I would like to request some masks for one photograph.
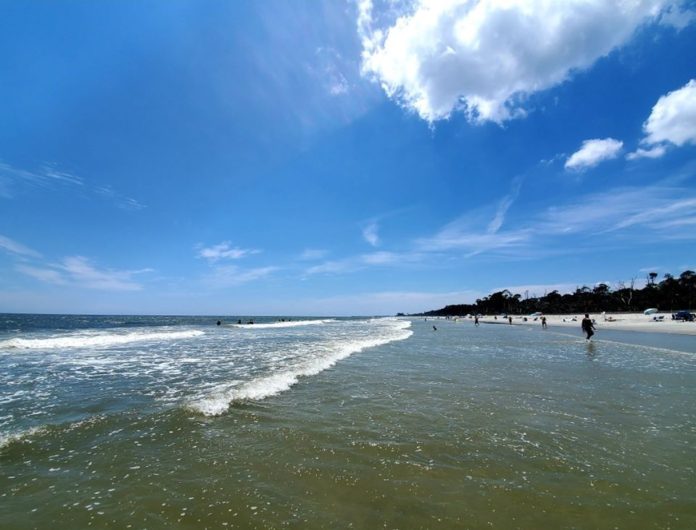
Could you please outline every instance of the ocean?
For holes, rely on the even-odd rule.
[[[25,315],[0,315],[0,528],[268,528],[378,528],[696,528],[696,338],[601,332],[588,345],[578,331],[470,323],[417,318],[320,318],[196,317]]]

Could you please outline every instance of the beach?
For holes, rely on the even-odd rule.
[[[21,339],[46,342],[20,342],[16,332],[5,332],[0,353],[0,372],[5,378],[0,410],[4,438],[0,450],[0,527],[11,529],[61,527],[86,528],[540,528],[694,528],[696,524],[696,431],[696,351],[664,334],[658,347],[627,340],[585,342],[578,333],[556,327],[475,325],[438,319],[334,319],[291,327],[257,319],[266,326],[220,329],[203,318],[94,320],[87,317],[74,330],[46,330],[36,321]]]
[[[610,313],[590,314],[590,318],[594,321],[595,327],[599,330],[635,331],[649,333],[668,333],[675,334],[696,335],[696,322],[689,322],[672,320],[670,312],[659,312],[648,315],[641,313]],[[585,315],[580,313],[573,314],[554,314],[544,315],[547,320],[547,325],[551,327],[574,328],[580,328],[580,322]],[[541,326],[541,316],[513,315],[512,325]],[[485,315],[479,318],[481,323],[508,324],[507,318],[500,316]]]

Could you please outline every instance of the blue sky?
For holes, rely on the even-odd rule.
[[[553,289],[570,292],[580,285],[642,281],[650,271],[676,274],[696,266],[696,6],[693,2],[650,0],[638,2],[507,0],[432,2],[310,1],[29,1],[0,3],[0,312],[191,314],[360,315],[419,311],[470,301],[499,289],[541,295]]]

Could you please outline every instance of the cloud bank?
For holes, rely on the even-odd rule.
[[[639,0],[631,2],[609,2],[605,0],[569,0],[556,2],[545,0],[419,0],[412,2],[410,11],[403,10],[388,21],[374,6],[372,0],[361,0],[359,4],[358,29],[362,42],[362,73],[380,84],[387,95],[429,122],[448,118],[453,112],[463,111],[471,122],[502,122],[525,114],[524,101],[529,95],[551,88],[570,78],[574,71],[588,69],[599,59],[627,43],[642,24],[659,22],[682,27],[691,21],[691,13],[680,9],[680,2],[667,0]],[[387,13],[399,4],[388,2]]]

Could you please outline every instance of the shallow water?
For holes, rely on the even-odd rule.
[[[4,349],[1,354],[3,372],[21,370],[22,363],[38,363],[47,378],[83,374],[84,381],[53,397],[64,404],[55,410],[39,395],[36,421],[23,420],[21,436],[6,440],[0,451],[1,528],[90,527],[135,528],[374,528],[540,528],[696,528],[696,356],[686,351],[624,342],[617,337],[588,345],[577,336],[514,326],[484,326],[438,321],[436,333],[429,322],[414,320],[412,326],[393,320],[339,321],[284,329],[252,330],[257,335],[237,344],[243,364],[230,363],[214,334],[239,332],[185,324],[157,332],[203,331],[203,335],[174,340],[174,344],[131,343],[150,372],[134,370],[134,353],[123,363],[122,344],[70,353],[68,357],[92,363],[87,373],[64,357],[33,358],[40,350]],[[279,372],[297,375],[286,386],[268,387],[264,378]],[[254,380],[268,391],[252,400],[236,392]],[[201,399],[231,404],[222,411],[201,406]],[[230,379],[222,375],[224,362],[236,374]],[[1,403],[3,418],[17,403]],[[164,379],[175,391],[166,392],[157,384]],[[52,389],[37,378],[36,390]],[[270,332],[278,347],[268,347]]]

